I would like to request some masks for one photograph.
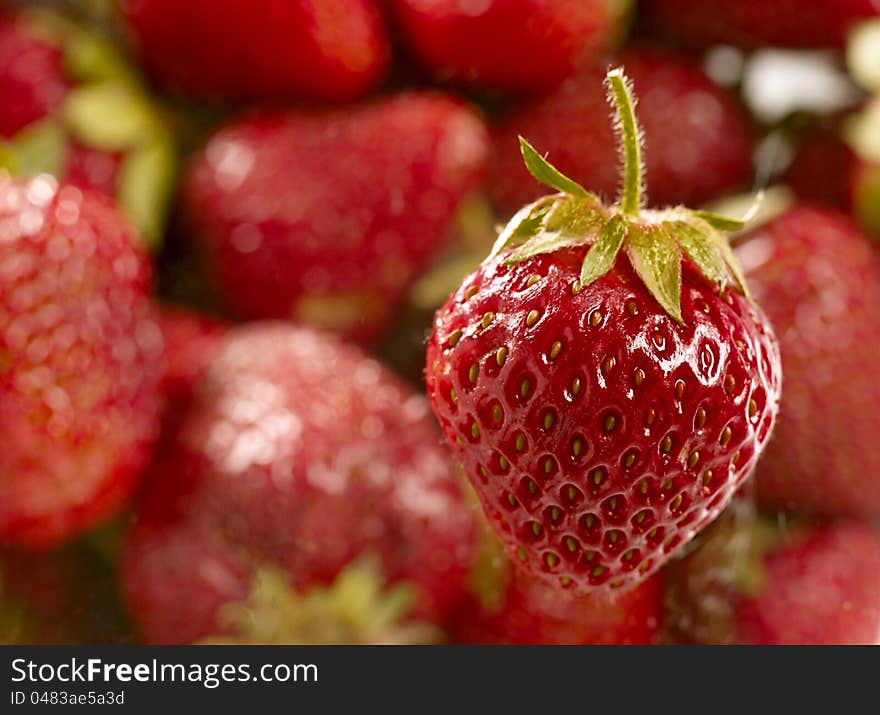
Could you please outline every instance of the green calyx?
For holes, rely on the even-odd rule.
[[[0,167],[16,175],[25,176],[46,173],[63,178],[70,144],[76,142],[89,148],[122,156],[116,182],[116,197],[120,206],[138,230],[147,246],[154,250],[160,243],[177,173],[177,154],[167,121],[150,98],[140,79],[109,42],[54,13],[42,10],[33,10],[22,15],[22,21],[29,32],[61,48],[64,70],[76,83],[68,93],[58,112],[26,127],[9,140],[0,140]]]
[[[605,275],[614,265],[622,250],[635,271],[664,310],[677,322],[683,322],[681,310],[682,257],[686,255],[704,276],[722,291],[732,285],[748,296],[748,290],[741,270],[724,233],[741,230],[745,223],[706,211],[699,211],[678,207],[650,211],[643,207],[643,170],[641,134],[635,114],[635,102],[630,83],[620,67],[609,71],[606,77],[609,99],[617,114],[616,126],[624,172],[621,194],[616,204],[609,206],[554,167],[520,136],[520,147],[526,166],[535,179],[559,192],[539,199],[516,213],[501,232],[490,254],[491,259],[506,251],[504,262],[509,264],[565,248],[585,245],[589,246],[580,271],[579,284],[582,289]]]
[[[301,593],[292,588],[289,577],[283,570],[267,564],[257,569],[248,595],[244,600],[225,604],[218,610],[217,619],[223,635],[204,639],[203,644],[301,645],[370,644],[412,644],[437,642],[442,639],[438,629],[431,625],[406,619],[416,600],[415,588],[407,584],[386,585],[379,559],[367,553],[345,567],[331,584],[314,586]]]

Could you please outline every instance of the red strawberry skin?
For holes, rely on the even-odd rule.
[[[532,91],[548,89],[574,71],[583,60],[608,48],[621,28],[621,20],[629,3],[624,0],[491,0],[481,4],[480,12],[457,0],[443,0],[427,3],[417,0],[392,0],[392,8],[411,49],[436,76],[468,84],[513,91]]]
[[[662,578],[657,574],[631,590],[610,596],[594,595],[578,597],[551,587],[513,567],[500,605],[496,608],[473,605],[455,631],[457,642],[471,644],[547,645],[644,645],[657,643],[663,615]]]
[[[26,31],[14,17],[3,12],[0,15],[0,96],[4,97],[0,111],[0,136],[9,138],[25,127],[55,110],[62,101],[68,89],[61,66],[61,54],[58,48]]]
[[[685,260],[682,293],[683,325],[678,325],[660,308],[623,257],[609,273],[572,295],[585,251],[582,246],[503,265],[503,256],[488,262],[467,278],[437,315],[428,348],[426,381],[429,397],[448,440],[479,495],[492,526],[528,573],[579,592],[594,592],[641,582],[721,511],[751,471],[771,431],[778,406],[781,373],[775,338],[763,314],[737,293],[726,292],[724,298]]]
[[[268,562],[288,572],[294,589],[332,581],[349,562],[368,551],[379,556],[388,582],[408,581],[418,588],[419,600],[412,616],[437,623],[453,611],[464,596],[464,583],[473,557],[476,518],[453,469],[436,440],[427,405],[373,359],[325,334],[281,323],[258,323],[232,329],[199,385],[176,440],[154,472],[123,555],[123,586],[130,609],[149,643],[189,643],[217,633],[216,607],[245,597],[255,568]]]
[[[740,643],[775,645],[876,644],[880,633],[880,541],[873,527],[855,522],[842,522],[813,530],[795,537],[764,555],[763,562],[763,583],[758,595],[742,598],[736,607],[737,636]]]
[[[466,106],[441,94],[411,92],[346,112],[296,112],[261,114],[240,120],[218,131],[192,161],[184,182],[183,195],[188,223],[204,248],[225,303],[243,318],[293,318],[302,322],[317,323],[364,343],[374,342],[388,326],[409,285],[442,248],[457,204],[481,184],[489,144],[482,120]]]
[[[132,231],[107,198],[39,177],[26,184],[0,179],[0,224],[3,232],[0,244],[0,403],[0,429],[5,437],[0,459],[0,541],[39,547],[66,539],[112,513],[132,491],[146,461],[158,424],[162,345],[149,296],[152,285],[152,270]]]
[[[176,0],[127,0],[121,5],[147,68],[164,83],[191,95],[213,98],[257,100],[276,100],[302,97],[323,100],[349,100],[370,90],[384,75],[390,54],[377,3],[367,0],[215,0],[211,2],[180,2]]]
[[[652,206],[683,204],[693,206],[747,185],[751,172],[751,137],[745,114],[726,91],[714,85],[695,64],[655,50],[639,49],[623,52],[615,63],[623,66],[636,87],[640,87],[639,117],[647,147],[645,178]],[[511,113],[494,129],[491,181],[494,202],[502,211],[512,212],[543,193],[524,167],[519,154],[517,135],[527,137],[559,170],[600,195],[612,199],[618,190],[618,156],[603,83],[604,67],[592,66],[569,78],[553,92]]]
[[[640,7],[645,26],[676,42],[698,48],[721,44],[752,48],[768,45],[792,47],[843,47],[849,30],[859,21],[880,14],[880,5],[874,0],[812,0],[806,3],[799,0],[718,0],[708,3],[697,0],[642,0]]]
[[[851,219],[832,209],[801,205],[749,233],[736,248],[756,297],[765,307],[779,337],[786,380],[785,396],[775,436],[757,470],[758,496],[764,505],[829,515],[874,517],[880,514],[880,453],[874,448],[880,425],[880,376],[875,355],[880,333],[880,262],[875,248]]]

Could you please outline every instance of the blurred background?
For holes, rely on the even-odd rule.
[[[0,366],[15,365],[0,387],[18,400],[24,375],[43,364],[62,375],[73,426],[52,431],[52,415],[68,414],[44,395],[18,404],[1,423],[0,502],[0,642],[255,641],[735,642],[743,567],[743,531],[810,534],[809,547],[776,535],[777,561],[823,554],[802,572],[835,592],[805,619],[821,621],[828,600],[847,601],[860,617],[831,632],[753,626],[762,608],[786,610],[793,598],[780,586],[774,602],[750,581],[750,639],[861,642],[880,631],[880,553],[864,533],[880,514],[880,456],[870,436],[880,427],[879,374],[871,353],[880,325],[880,273],[873,241],[880,231],[880,8],[874,0],[718,0],[188,0],[2,0],[0,14],[0,165],[9,173],[0,196],[0,242],[24,225],[20,208],[44,190],[76,204],[77,237],[129,230],[133,247],[93,261],[95,275],[70,288],[54,257],[41,270],[54,276],[41,305],[57,303],[82,338],[98,318],[72,307],[136,252],[139,279],[101,291],[107,324],[97,351],[115,356],[74,364],[69,346],[16,352],[15,329],[27,289],[3,272]],[[808,203],[846,222],[815,233],[855,232],[857,247],[815,252],[816,272],[838,289],[804,297],[775,323],[782,342],[804,328],[803,311],[829,310],[821,325],[836,321],[835,300],[860,316],[860,332],[815,340],[785,375],[796,407],[772,470],[803,475],[789,491],[767,487],[722,517],[724,523],[652,585],[618,606],[574,604],[515,578],[454,473],[422,403],[425,344],[435,312],[491,249],[499,225],[543,191],[522,167],[516,136],[522,134],[566,174],[611,201],[617,190],[619,165],[602,78],[617,63],[634,80],[646,145],[648,203],[707,207],[741,218],[764,189],[758,225]],[[416,508],[389,507],[389,487],[357,487],[341,501],[322,502],[310,460],[328,475],[389,470],[426,492]],[[278,350],[259,329],[268,319],[315,327],[342,339],[338,350],[277,335]],[[783,259],[762,273],[767,251],[752,241],[740,257],[773,301]],[[393,533],[398,541],[378,571],[357,558]],[[277,491],[238,490],[229,475],[256,469]],[[451,537],[456,511],[466,511],[473,542],[465,548]],[[426,498],[445,494],[435,532],[425,526]],[[828,563],[844,564],[857,552],[854,577],[831,577]],[[380,592],[396,580],[422,589],[415,596]],[[799,379],[805,364],[827,373],[824,384]],[[840,473],[828,499],[815,473]],[[94,193],[120,213],[109,218],[90,204]],[[147,348],[147,326],[160,333],[165,350]],[[240,439],[221,434],[222,425],[262,434]],[[310,418],[297,400],[305,394],[325,421]],[[433,550],[449,554],[449,563],[423,565]],[[0,262],[22,258],[8,239]],[[415,627],[400,628],[400,613],[416,613]],[[51,319],[33,309],[29,331]],[[343,513],[361,529],[334,529]],[[7,182],[38,181],[20,195]],[[355,598],[339,595],[338,584],[354,584]],[[409,407],[405,417],[387,417],[392,405]]]

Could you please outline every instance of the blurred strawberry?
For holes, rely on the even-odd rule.
[[[214,318],[180,306],[166,306],[161,307],[158,318],[159,326],[162,334],[165,351],[165,371],[162,384],[162,389],[170,404],[185,405],[191,395],[196,382],[218,352],[227,327]]]
[[[729,93],[713,84],[698,67],[676,57],[651,50],[640,49],[623,52],[619,61],[640,91],[639,116],[647,145],[652,149],[646,156],[646,181],[651,187],[651,202],[657,206],[677,204],[697,205],[748,184],[751,172],[751,141],[746,117]],[[499,208],[508,213],[541,195],[541,190],[521,164],[516,136],[521,135],[547,153],[549,160],[567,175],[603,196],[612,197],[618,189],[618,156],[603,83],[604,70],[592,66],[571,77],[552,93],[510,114],[494,131],[491,183],[493,196]]]
[[[168,128],[131,71],[107,42],[59,16],[41,11],[14,15],[0,12],[0,93],[4,98],[0,113],[0,165],[23,178],[46,172],[82,188],[98,189],[116,198],[148,243],[156,244],[161,236],[175,171],[175,156]]]
[[[809,130],[798,138],[795,157],[782,178],[796,193],[799,198],[807,201],[823,203],[848,212],[852,205],[852,182],[857,160],[856,156],[840,135],[839,127],[833,124],[829,126],[820,126]]]
[[[176,437],[180,425],[193,398],[196,385],[205,370],[218,353],[228,328],[222,323],[212,317],[184,307],[164,305],[159,309],[158,322],[162,334],[165,360],[161,389],[165,402],[164,418],[162,424],[162,435],[156,448],[160,455]]]
[[[457,205],[480,184],[488,151],[485,129],[479,117],[461,103],[438,93],[409,93],[343,112],[288,111],[250,115],[219,130],[193,159],[184,180],[183,197],[188,225],[203,245],[225,303],[243,318],[290,318],[327,327],[364,343],[374,342],[388,326],[411,283],[444,246]]]
[[[366,93],[380,81],[388,65],[389,47],[377,5],[373,0],[200,0],[181,2],[177,0],[124,0],[121,5],[146,66],[158,80],[187,94],[201,97],[254,100],[280,100],[301,97],[325,100],[348,100]]]
[[[0,457],[0,541],[36,546],[62,541],[114,512],[132,491],[144,465],[157,429],[161,364],[161,338],[150,301],[151,269],[127,224],[105,196],[57,184],[44,175],[24,184],[0,178],[0,403],[0,428],[5,438]]]
[[[876,249],[850,218],[831,209],[801,205],[745,235],[736,248],[755,296],[766,309],[779,338],[785,377],[780,415],[774,436],[757,468],[758,496],[763,503],[774,507],[837,516],[880,516],[880,453],[873,443],[880,429],[880,374],[875,352],[880,336],[880,263]]]
[[[880,626],[880,541],[873,527],[856,522],[842,522],[825,525],[776,526],[746,511],[734,516],[727,514],[705,533],[699,547],[683,559],[673,563],[667,571],[667,626],[675,642],[693,643],[774,645],[875,644]]]
[[[697,48],[721,44],[752,48],[768,45],[805,48],[842,47],[850,30],[861,20],[880,14],[880,4],[875,0],[745,0],[714,0],[708,3],[701,0],[642,0],[640,7],[641,18],[645,27],[677,43]]]
[[[529,576],[509,563],[499,544],[490,550],[489,559],[481,558],[472,580],[472,589],[478,592],[462,611],[453,631],[456,642],[475,644],[530,644],[563,645],[569,644],[616,645],[650,644],[657,642],[663,615],[663,593],[661,576],[655,576],[631,590],[606,596],[596,594],[577,597],[568,592],[553,588]]]
[[[594,57],[611,46],[620,33],[631,4],[631,0],[489,0],[476,7],[458,0],[440,0],[426,3],[422,0],[392,0],[391,5],[406,40],[414,53],[431,72],[440,79],[504,90],[532,91],[550,88],[575,70],[586,59]]]
[[[148,642],[187,643],[209,638],[242,642],[362,642],[428,639],[462,600],[473,551],[474,514],[437,439],[426,403],[360,350],[327,335],[281,323],[260,323],[232,329],[201,381],[175,441],[154,472],[123,555],[123,587],[132,613]]]

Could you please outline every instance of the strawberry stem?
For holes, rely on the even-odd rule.
[[[642,206],[643,162],[642,157],[641,133],[635,114],[635,102],[630,82],[624,73],[623,68],[619,67],[608,71],[606,78],[609,100],[616,112],[615,128],[619,141],[624,173],[623,187],[619,202],[624,214],[630,216],[637,216]]]

